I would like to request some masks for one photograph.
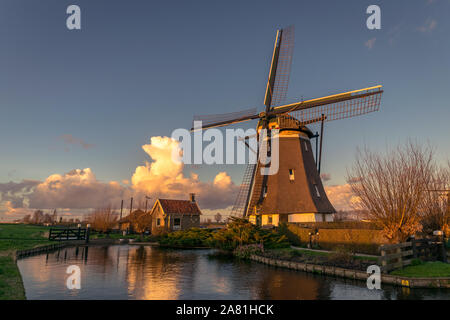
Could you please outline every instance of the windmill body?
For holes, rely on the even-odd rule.
[[[265,139],[269,148],[258,151],[258,159],[271,157],[271,145],[278,144],[278,169],[275,174],[263,174],[262,169],[270,165],[263,161],[248,165],[231,215],[247,217],[251,222],[260,225],[277,225],[281,222],[320,222],[333,221],[334,208],[326,195],[320,176],[320,162],[314,156],[311,139],[316,137],[306,125],[318,122],[324,122],[357,116],[378,110],[383,91],[380,85],[286,105],[280,105],[286,97],[293,47],[293,26],[277,32],[264,102],[266,111],[258,113],[254,110],[211,116],[197,116],[193,119],[203,121],[202,130],[258,119],[257,130],[259,139]],[[261,135],[263,129],[268,135]]]
[[[287,122],[280,116],[269,122],[269,128],[279,129],[279,132],[271,138],[278,139],[279,148],[278,173],[271,175],[262,175],[260,169],[262,165],[258,164],[255,171],[245,214],[252,222],[264,225],[269,224],[278,225],[279,222],[302,222],[331,221],[335,210],[327,198],[318,172],[313,154],[311,139],[314,135],[307,127],[301,125],[299,121],[292,120]]]

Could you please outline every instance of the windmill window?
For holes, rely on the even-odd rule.
[[[267,143],[267,156],[270,157],[271,155],[271,144],[269,140]]]
[[[160,226],[161,224],[161,219],[159,218],[157,218],[156,223],[157,226]]]
[[[264,187],[263,195],[264,199],[267,195],[267,192],[268,188],[266,184]]]
[[[272,216],[270,214],[268,217],[268,224],[272,224],[273,222]]]
[[[317,197],[320,197],[320,193],[317,185],[315,183],[314,186],[316,193]]]
[[[180,226],[181,222],[181,219],[179,218],[174,218],[174,226]]]
[[[294,181],[295,177],[294,173],[294,169],[289,169],[289,179],[292,181]]]

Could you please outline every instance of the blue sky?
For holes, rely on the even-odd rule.
[[[169,136],[175,128],[189,128],[193,114],[223,113],[254,107],[261,109],[276,28],[295,24],[295,46],[288,97],[289,102],[382,84],[385,90],[380,112],[356,118],[326,123],[322,172],[331,174],[330,184],[344,184],[346,169],[352,164],[356,147],[366,145],[375,150],[382,150],[410,138],[432,143],[440,160],[450,158],[449,127],[450,110],[447,96],[450,83],[449,0],[385,1],[165,1],[1,0],[0,5],[0,183],[25,179],[42,180],[54,173],[62,174],[78,168],[91,168],[100,181],[130,179],[136,167],[151,159],[141,148],[153,136]],[[220,171],[227,171],[235,183],[240,183],[243,166],[202,166],[195,169],[201,180],[211,180]],[[82,17],[82,30],[70,31],[66,28],[66,7],[71,4],[80,5]],[[382,30],[367,30],[365,9],[372,4],[381,6]]]

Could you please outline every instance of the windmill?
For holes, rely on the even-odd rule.
[[[257,127],[257,139],[264,139],[261,135],[262,129],[269,131],[276,129],[277,134],[268,139],[268,156],[270,152],[270,146],[273,139],[278,139],[279,155],[278,173],[271,175],[263,175],[260,169],[268,165],[259,161],[255,164],[248,163],[241,186],[232,211],[232,215],[248,217],[250,221],[259,225],[276,225],[280,222],[301,222],[332,221],[335,211],[324,190],[320,176],[320,169],[323,129],[324,122],[353,117],[379,110],[382,92],[381,85],[294,103],[283,105],[287,93],[294,43],[294,28],[291,26],[277,31],[264,101],[265,111],[258,113],[256,108],[226,114],[202,116],[194,116],[194,121],[202,121],[202,130],[254,120],[258,120]],[[321,122],[320,147],[320,155],[318,158],[317,143],[318,133],[315,134],[306,126],[317,122]],[[311,143],[312,138],[316,138],[316,161],[314,158]],[[265,157],[265,150],[261,155]],[[272,136],[267,132],[267,137]]]

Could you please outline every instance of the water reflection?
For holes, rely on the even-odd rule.
[[[450,290],[423,290],[399,288],[384,286],[382,290],[368,290],[363,282],[338,279],[271,267],[256,263],[235,260],[231,258],[212,255],[213,250],[166,250],[150,247],[126,246],[101,246],[68,248],[44,255],[30,257],[17,261],[22,275],[28,299],[294,299],[298,300],[333,299],[450,299]],[[66,272],[67,267],[74,264],[81,268],[81,290],[68,290],[65,283],[68,276]]]

